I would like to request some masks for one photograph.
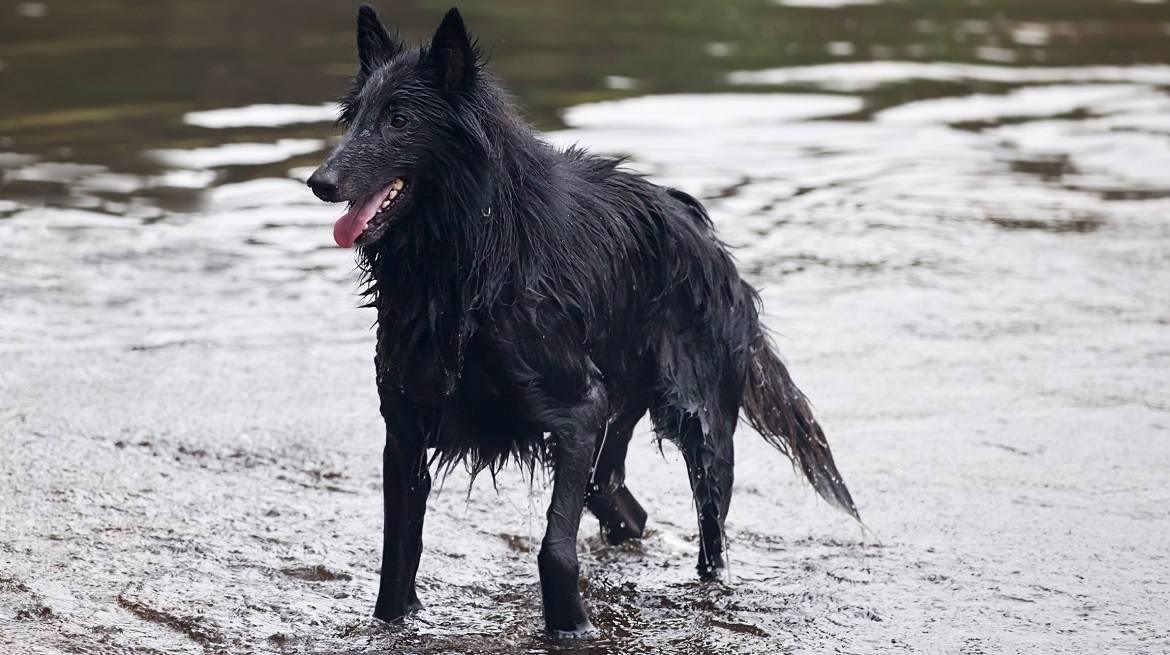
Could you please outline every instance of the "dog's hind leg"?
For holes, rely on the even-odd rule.
[[[743,387],[743,373],[735,352],[720,345],[717,339],[683,332],[664,342],[659,352],[659,371],[655,397],[651,405],[651,416],[658,434],[674,442],[682,451],[687,467],[700,529],[700,550],[697,568],[701,578],[713,578],[723,568],[725,547],[724,524],[730,505],[734,475],[734,434]]]
[[[617,418],[604,428],[586,500],[586,507],[599,519],[602,533],[610,544],[618,544],[630,539],[639,539],[643,537],[647,514],[625,485],[625,458],[634,427],[641,414]]]
[[[733,434],[735,426],[735,414],[705,428],[699,417],[689,411],[667,406],[658,409],[653,414],[657,430],[680,447],[687,467],[700,530],[700,550],[697,567],[701,578],[714,578],[724,566],[724,522],[728,512],[732,493],[734,456]]]

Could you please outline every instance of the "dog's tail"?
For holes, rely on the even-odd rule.
[[[786,368],[774,351],[767,336],[761,331],[756,334],[750,346],[747,378],[743,404],[748,421],[768,442],[786,455],[799,467],[816,490],[824,499],[860,520],[853,500],[837,469],[827,441],[821,428],[814,418],[808,400],[793,382]]]

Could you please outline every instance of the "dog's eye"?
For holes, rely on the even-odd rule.
[[[390,122],[391,126],[397,129],[401,129],[407,124],[408,120],[404,116],[400,115],[394,115]]]

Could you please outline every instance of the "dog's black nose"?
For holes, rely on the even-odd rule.
[[[317,197],[326,202],[336,202],[340,200],[339,195],[339,177],[336,170],[322,167],[317,169],[308,179],[307,183]]]

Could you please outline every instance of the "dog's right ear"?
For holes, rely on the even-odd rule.
[[[444,17],[433,38],[427,56],[427,61],[434,72],[440,89],[448,93],[453,93],[461,89],[474,79],[477,72],[479,56],[475,43],[468,32],[457,8],[451,8]]]
[[[358,11],[357,22],[357,44],[361,74],[368,74],[379,65],[386,62],[401,50],[401,44],[389,34],[378,18],[373,8],[363,3]]]

